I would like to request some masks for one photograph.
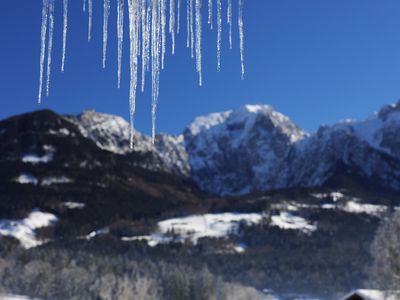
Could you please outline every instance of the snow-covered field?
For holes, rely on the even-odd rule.
[[[40,210],[33,210],[25,219],[19,220],[0,220],[0,235],[10,236],[15,238],[19,240],[21,244],[24,248],[30,248],[38,246],[44,242],[37,239],[34,231],[39,228],[47,227],[53,224],[58,220],[56,216],[52,214],[39,211]]]
[[[219,214],[213,214],[195,215],[178,218],[169,219],[158,222],[158,230],[149,236],[142,236],[126,237],[122,238],[124,241],[147,240],[149,245],[152,246],[173,241],[183,242],[188,240],[195,244],[202,238],[206,237],[217,238],[225,238],[232,234],[237,234],[240,225],[255,225],[267,220],[266,215],[259,213],[223,213]],[[299,230],[305,233],[311,233],[317,229],[316,225],[312,224],[305,219],[287,212],[282,212],[281,214],[272,216],[270,221],[270,226],[276,226],[284,230]],[[234,248],[238,252],[244,252],[243,246],[238,246]]]
[[[213,214],[195,215],[178,218],[169,219],[158,222],[158,230],[154,233],[148,236],[126,237],[122,239],[126,241],[139,240],[147,240],[150,246],[154,246],[161,243],[167,243],[173,241],[177,241],[182,242],[188,240],[196,244],[200,238],[208,237],[221,238],[225,238],[231,234],[237,234],[240,224],[251,225],[260,223],[263,219],[264,215],[256,213],[243,214],[235,213],[222,213],[220,214]]]

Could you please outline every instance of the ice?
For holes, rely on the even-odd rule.
[[[107,52],[108,32],[108,23],[110,11],[110,0],[104,0],[104,7],[103,26],[103,58],[102,65],[104,69],[106,66],[106,56]]]
[[[151,49],[152,71],[152,139],[153,145],[155,140],[156,117],[157,105],[159,90],[159,84],[160,62],[160,45],[161,41],[160,34],[161,36],[160,21],[160,15],[158,2],[157,0],[153,0],[152,5],[152,19],[151,34],[152,36],[151,41],[152,45]]]
[[[232,43],[233,45],[232,38],[232,0],[228,0],[227,17],[227,22],[229,26],[229,46],[231,50],[232,48]]]
[[[190,41],[191,57],[194,58],[194,17],[193,13],[194,7],[194,0],[189,0],[189,23],[190,37]]]
[[[49,96],[50,82],[51,73],[52,53],[53,44],[54,24],[54,0],[50,0],[49,5],[49,32],[48,43],[47,48],[48,46],[47,61],[47,72],[46,91],[46,95]]]
[[[49,0],[43,0],[42,14],[41,35],[41,41],[40,62],[40,69],[39,86],[38,101],[39,105],[41,103],[42,93],[43,84],[44,70],[44,64],[46,49],[46,40],[47,28],[48,18]]]
[[[174,56],[175,52],[175,0],[170,0],[169,12],[170,16],[169,21],[169,32],[171,35],[171,41],[172,53]]]
[[[239,2],[238,22],[239,30],[240,48],[241,68],[241,74],[243,80],[244,78],[245,73],[244,56],[244,29],[243,12],[244,0],[238,0]]]
[[[160,4],[160,11],[161,17],[160,22],[161,30],[161,69],[164,69],[166,48],[166,0],[158,0]]]
[[[117,85],[119,89],[120,88],[121,78],[122,60],[123,46],[123,42],[124,22],[124,0],[118,0],[117,15],[117,29],[118,49],[118,81]]]
[[[213,28],[213,0],[208,0],[208,24],[210,25],[211,31]]]
[[[68,0],[63,0],[63,41],[62,56],[62,60],[61,71],[64,72],[65,68],[66,47],[67,39],[68,18]]]
[[[130,58],[130,84],[129,103],[132,129],[134,124],[135,107],[138,84],[138,70],[139,56],[142,55],[142,77],[141,88],[144,92],[146,72],[151,72],[152,92],[152,136],[154,141],[157,105],[159,92],[159,84],[160,70],[164,69],[167,40],[166,29],[168,20],[168,28],[171,38],[171,50],[174,55],[176,48],[176,33],[180,32],[181,0],[169,0],[167,8],[167,0],[127,0],[129,4]],[[55,0],[43,0],[41,34],[40,71],[38,101],[41,104],[42,98],[44,76],[47,75],[46,82],[46,95],[49,96],[52,60]],[[199,77],[199,85],[203,84],[202,45],[202,6],[203,0],[187,0],[187,45],[190,49],[191,58],[195,58],[196,71]],[[124,22],[124,0],[117,0],[117,35],[118,45],[117,58],[118,62],[117,79],[117,87],[121,86]],[[106,67],[108,43],[108,33],[111,0],[103,0],[103,34],[102,67]],[[67,45],[67,35],[69,28],[68,16],[69,10],[69,0],[63,0],[63,26],[61,71],[64,72],[65,68]],[[218,30],[217,45],[218,65],[216,69],[220,70],[221,60],[222,16],[222,0],[217,0]],[[92,38],[93,10],[93,0],[83,0],[83,11],[88,12],[88,41],[90,42]],[[243,52],[243,0],[239,0],[239,28],[240,34],[242,77],[244,73]],[[232,48],[232,0],[228,0],[228,6],[227,17],[229,25],[229,43]],[[213,27],[213,0],[208,0],[208,22],[211,28]],[[47,70],[43,68],[47,53]]]
[[[196,46],[195,44],[196,50],[196,68],[199,75],[199,84],[201,87],[202,83],[202,43],[201,45],[202,37],[202,28],[201,7],[201,0],[195,0],[195,9],[196,29]]]
[[[130,144],[131,150],[133,147],[133,139],[134,121],[134,117],[136,106],[136,95],[138,72],[139,36],[139,7],[138,1],[134,0],[128,0],[129,8],[129,21],[130,43],[130,95],[129,99],[130,107]]]
[[[92,25],[93,6],[93,0],[88,0],[88,40],[90,43],[91,39]]]
[[[218,27],[217,34],[217,70],[220,71],[221,65],[221,48],[222,30],[222,5],[221,0],[217,0],[217,23]]]
[[[180,18],[181,14],[181,0],[177,0],[177,33],[180,33],[180,22],[181,16]]]

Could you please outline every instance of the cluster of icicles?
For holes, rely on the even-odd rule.
[[[164,68],[164,61],[166,50],[166,35],[167,29],[171,37],[171,50],[173,55],[175,51],[175,34],[180,32],[182,0],[156,0],[117,0],[118,70],[118,88],[120,87],[124,22],[124,13],[125,1],[127,2],[129,17],[130,69],[130,114],[131,136],[130,143],[133,147],[133,137],[132,133],[134,124],[135,104],[138,84],[143,92],[145,87],[146,72],[151,71],[152,91],[152,138],[154,143],[157,101],[159,92],[159,80],[160,70]],[[44,81],[45,69],[47,75],[45,85],[46,95],[49,96],[53,41],[55,0],[43,0],[41,34],[40,71],[40,77],[38,101],[41,104]],[[186,24],[187,38],[186,43],[191,52],[191,57],[196,59],[196,69],[199,76],[199,84],[202,85],[202,0],[186,0]],[[217,40],[217,70],[220,70],[221,60],[222,19],[223,19],[222,0],[207,0],[208,4],[208,24],[212,30],[214,26],[214,1],[216,2]],[[238,0],[238,24],[242,79],[244,76],[244,57],[243,0]],[[110,0],[103,0],[104,11],[103,30],[103,53],[102,66],[106,67],[108,28],[108,23],[111,5]],[[63,0],[63,41],[61,71],[64,72],[67,43],[68,13],[68,0]],[[93,0],[83,0],[83,11],[88,13],[88,40],[91,40],[93,5]],[[224,0],[227,2],[226,9],[226,18],[229,29],[229,47],[232,48],[232,27],[233,23],[232,14],[232,0]],[[138,83],[138,70],[141,63],[141,83]],[[47,66],[45,64],[46,52],[47,50]]]

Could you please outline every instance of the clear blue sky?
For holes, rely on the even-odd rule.
[[[166,56],[166,67],[161,76],[161,82],[158,115],[158,131],[178,133],[196,116],[212,112],[235,108],[247,103],[267,103],[288,116],[306,130],[313,131],[321,124],[330,124],[342,118],[364,118],[384,104],[395,102],[400,96],[400,0],[246,0],[245,6],[246,60],[246,79],[241,82],[238,43],[235,29],[234,51],[224,50],[222,54],[222,72],[216,73],[216,31],[204,30],[204,87],[198,87],[194,65],[185,46],[185,32],[178,38],[176,56]],[[56,0],[56,30],[53,57],[54,64],[50,99],[45,99],[42,107],[36,104],[39,68],[41,0],[2,0],[0,14],[0,118],[41,108],[49,108],[61,113],[77,113],[90,108],[119,115],[128,118],[128,44],[124,48],[122,89],[116,89],[116,67],[115,0],[111,0],[112,6],[107,70],[101,69],[102,34],[102,1],[94,0],[93,41],[87,44],[87,15],[82,12],[82,0],[70,0],[70,20],[66,72],[60,73],[61,55],[62,0]],[[146,93],[138,96],[136,126],[139,130],[149,133],[151,124],[149,84]],[[225,30],[223,48],[227,49],[227,35]]]

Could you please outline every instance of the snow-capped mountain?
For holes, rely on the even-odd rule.
[[[400,103],[385,106],[364,121],[343,121],[331,126],[323,126],[316,133],[310,134],[302,130],[288,118],[267,105],[247,105],[238,109],[197,117],[181,135],[158,134],[154,146],[148,136],[134,131],[134,149],[129,148],[129,123],[120,117],[91,111],[87,111],[77,116],[59,116],[51,112],[45,111],[18,116],[2,122],[4,128],[0,128],[0,136],[3,141],[3,155],[38,165],[58,157],[59,147],[51,139],[45,143],[37,140],[21,140],[33,121],[33,128],[47,135],[60,138],[63,143],[68,139],[86,149],[86,141],[90,141],[98,150],[109,154],[108,160],[122,159],[135,166],[192,180],[200,189],[210,194],[223,195],[235,195],[267,190],[294,187],[310,187],[330,185],[335,188],[354,183],[400,190]],[[78,153],[77,165],[100,164],[89,152]],[[74,158],[67,164],[72,164]]]
[[[328,183],[340,184],[337,181],[343,181],[344,177],[360,180],[373,184],[396,189],[400,189],[400,157],[399,152],[400,134],[400,103],[387,106],[363,121],[343,121],[329,127],[325,126],[320,128],[318,132],[301,141],[295,143],[283,161],[279,163],[276,172],[279,176],[270,177],[270,188],[283,188],[297,186],[318,186]]]
[[[248,193],[257,190],[266,190],[268,179],[271,175],[277,163],[282,161],[293,143],[305,138],[307,134],[293,123],[290,119],[276,111],[269,105],[247,105],[237,110],[233,110],[220,113],[214,113],[207,116],[196,118],[184,133],[193,178],[203,190],[219,195]]]
[[[189,172],[189,167],[187,163],[187,156],[183,141],[183,136],[176,136],[164,134],[157,135],[155,144],[151,143],[151,138],[134,130],[133,135],[133,149],[130,149],[130,125],[126,120],[118,116],[107,114],[97,112],[93,110],[88,110],[77,116],[66,116],[66,118],[77,126],[84,137],[91,139],[100,148],[117,154],[124,155],[135,152],[152,155],[164,163],[163,170],[167,172],[179,175],[188,176]]]

